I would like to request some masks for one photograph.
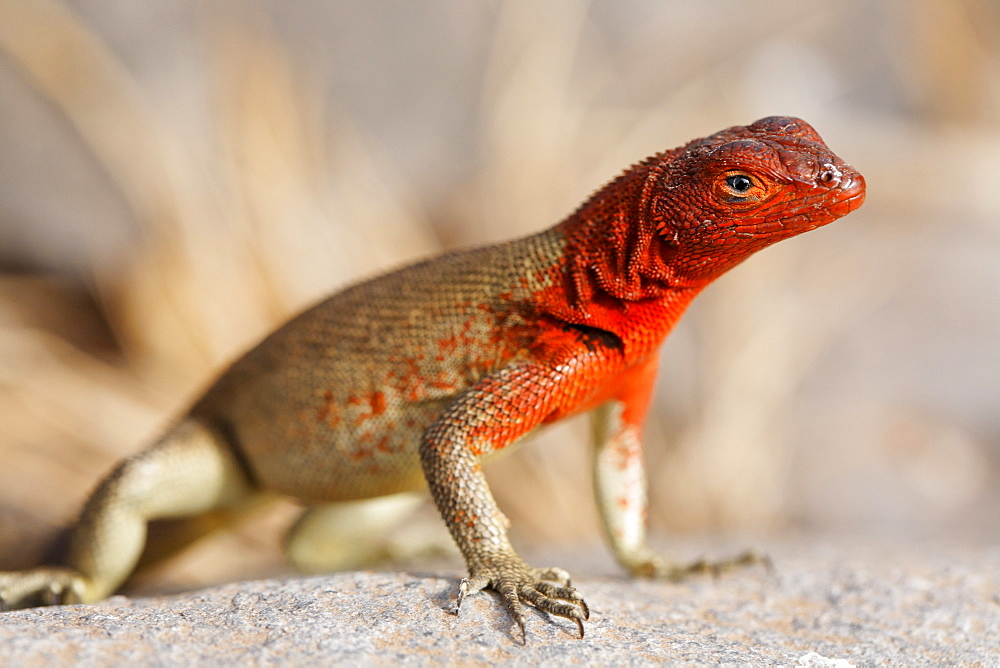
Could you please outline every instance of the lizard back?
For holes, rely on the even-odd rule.
[[[412,265],[342,290],[288,321],[225,370],[191,411],[194,416],[207,421],[228,435],[261,486],[307,500],[344,500],[424,487],[417,449],[421,435],[456,395],[484,376],[526,354],[537,317],[528,297],[550,286],[566,240],[555,229],[503,244],[455,252]]]

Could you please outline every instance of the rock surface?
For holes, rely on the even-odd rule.
[[[448,568],[430,572],[357,572],[229,584],[180,595],[130,599],[120,595],[99,604],[19,611],[0,615],[0,650],[5,665],[314,665],[376,663],[555,663],[618,664],[669,663],[813,666],[979,664],[1000,666],[1000,550],[933,546],[870,546],[832,540],[768,545],[776,564],[773,572],[752,568],[715,579],[704,577],[677,584],[628,580],[617,576],[579,578],[575,583],[585,594],[593,612],[583,640],[577,638],[574,624],[530,611],[528,645],[522,646],[501,606],[491,594],[468,598],[460,616],[453,615],[458,572]]]

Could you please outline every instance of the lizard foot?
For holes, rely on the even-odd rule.
[[[31,607],[78,603],[83,602],[86,583],[85,577],[73,569],[50,567],[42,567],[24,571],[0,572],[0,612]]]
[[[748,550],[733,557],[714,561],[703,559],[684,564],[669,561],[651,552],[645,553],[639,558],[626,565],[629,571],[634,576],[661,579],[665,579],[676,582],[694,575],[710,575],[715,577],[738,568],[759,565],[763,566],[768,572],[772,571],[772,562],[765,554],[752,550]]]
[[[460,586],[456,610],[456,615],[466,597],[488,587],[499,593],[507,610],[521,631],[522,641],[526,643],[526,622],[522,600],[547,613],[575,621],[581,638],[584,634],[583,622],[589,619],[589,608],[580,593],[570,585],[570,575],[560,568],[531,568],[515,555],[505,555],[501,557],[482,560],[470,569],[470,577],[463,579]]]

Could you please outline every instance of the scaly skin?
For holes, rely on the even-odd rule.
[[[675,577],[700,566],[673,565],[651,552],[645,537],[645,477],[642,466],[641,430],[656,372],[657,349],[692,299],[715,278],[761,248],[828,223],[862,205],[864,178],[829,150],[811,127],[797,119],[767,118],[745,127],[734,127],[642,161],[603,188],[560,225],[539,234],[503,244],[440,256],[346,289],[291,320],[230,367],[159,443],[123,463],[92,495],[73,534],[67,566],[0,575],[0,600],[11,607],[61,601],[90,601],[108,595],[133,571],[142,550],[148,519],[194,515],[234,505],[259,490],[277,491],[313,504],[374,498],[427,487],[466,561],[470,575],[461,585],[458,600],[487,586],[497,591],[524,634],[523,602],[577,622],[581,636],[589,610],[563,570],[531,568],[520,559],[506,537],[509,524],[492,497],[481,468],[482,458],[498,453],[537,426],[595,409],[595,486],[606,534],[619,561],[635,575]]]

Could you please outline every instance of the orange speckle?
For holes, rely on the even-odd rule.
[[[380,391],[376,391],[370,398],[371,410],[372,416],[384,414],[387,404],[386,398],[384,393]]]
[[[321,396],[323,402],[316,412],[316,420],[321,423],[325,423],[332,429],[338,427],[341,421],[339,409],[331,390],[325,390]]]

